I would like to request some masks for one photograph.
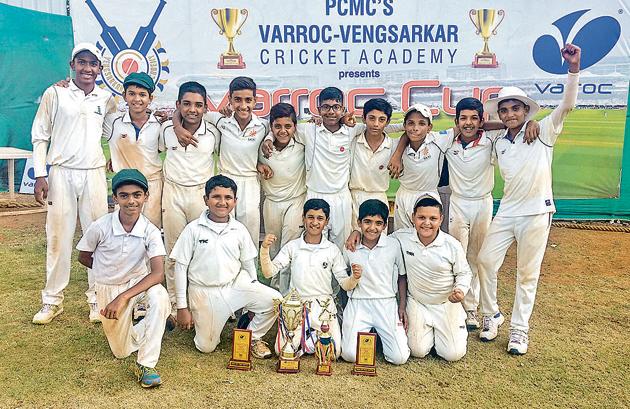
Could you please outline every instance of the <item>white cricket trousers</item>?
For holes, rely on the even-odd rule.
[[[342,252],[346,240],[352,231],[351,216],[352,218],[352,198],[349,189],[344,189],[335,193],[321,193],[313,191],[307,191],[306,200],[317,198],[325,200],[330,205],[330,215],[327,227],[328,235],[328,239],[339,247]]]
[[[395,365],[403,365],[409,357],[410,353],[407,336],[405,332],[403,324],[398,315],[398,304],[395,297],[391,298],[371,299],[360,299],[350,298],[344,310],[342,338],[342,357],[346,362],[356,362],[357,332],[369,332],[371,328],[375,329],[382,342],[384,356],[387,361]]]
[[[220,335],[229,317],[237,310],[243,308],[255,313],[254,317],[247,327],[252,331],[252,340],[261,339],[273,325],[275,320],[274,299],[281,300],[282,296],[279,292],[257,281],[251,281],[246,271],[242,271],[233,283],[218,287],[209,287],[190,284],[188,289],[189,307],[192,314],[195,328],[194,342],[197,349],[202,352],[207,353],[214,351],[220,341]]]
[[[257,249],[260,243],[260,183],[257,176],[245,177],[223,173],[223,175],[233,180],[237,186],[237,203],[232,213],[238,221],[245,225]]]
[[[303,207],[305,199],[305,194],[292,199],[280,202],[273,201],[266,198],[263,204],[263,215],[265,231],[266,234],[274,234],[277,238],[270,248],[270,257],[273,259],[278,253],[281,248],[290,241],[299,238],[302,231],[302,221]],[[271,286],[284,294],[288,293],[290,280],[290,268],[285,268],[277,274],[271,280]]]
[[[380,200],[387,205],[389,210],[389,204],[387,196],[385,192],[369,192],[361,190],[351,190],[352,204],[352,217],[351,215],[352,229],[355,230],[360,230],[358,222],[359,208],[361,204],[367,200],[372,199]]]
[[[426,356],[434,346],[438,355],[448,361],[456,361],[462,358],[466,353],[468,332],[465,324],[466,314],[461,304],[448,302],[440,304],[424,304],[417,301],[409,294],[407,298],[408,332],[408,340],[412,356],[421,358]]]
[[[171,308],[167,292],[163,286],[158,284],[132,298],[116,320],[104,318],[101,314],[101,322],[111,350],[115,357],[120,359],[128,356],[138,350],[137,363],[153,369],[156,365],[160,355],[162,339],[167,318]],[[95,283],[99,311],[103,309],[120,294],[137,284],[144,277],[139,277],[127,283],[119,285],[110,285]],[[146,315],[141,321],[133,326],[133,307],[140,302],[146,304]]]
[[[293,340],[293,345],[296,351],[301,350],[303,354],[315,354],[315,347],[318,337],[318,331],[321,331],[322,322],[321,318],[326,319],[327,314],[322,315],[323,310],[321,306],[328,300],[329,304],[327,310],[332,316],[328,323],[329,327],[329,332],[335,344],[335,355],[338,360],[342,351],[341,346],[342,338],[338,320],[334,316],[337,312],[335,302],[331,296],[321,296],[317,297],[305,297],[301,300],[307,305],[308,317],[308,322],[303,322],[301,326],[310,325],[310,330],[306,326],[306,333],[305,348],[301,348],[303,328],[299,326],[295,333]],[[275,346],[276,355],[286,343],[286,339],[278,328]]]
[[[184,186],[165,180],[162,197],[164,241],[169,256],[179,236],[187,224],[200,217],[203,211],[207,208],[204,201],[203,197],[205,193],[205,184],[190,186]],[[165,275],[166,287],[172,304],[176,304],[175,289],[175,261],[167,258],[165,266]]]
[[[499,310],[497,299],[497,273],[503,263],[507,250],[515,240],[517,244],[517,270],[515,295],[510,328],[528,331],[530,318],[533,310],[540,271],[552,220],[552,212],[537,215],[510,217],[496,216],[492,222],[479,254],[478,260],[480,288],[481,313],[485,316],[495,315]]]
[[[476,311],[479,304],[478,255],[489,228],[492,218],[493,202],[491,194],[483,198],[473,199],[464,198],[453,194],[450,201],[449,224],[449,233],[461,243],[466,254],[466,257],[472,271],[472,277],[471,286],[462,303],[466,311]]]
[[[43,304],[49,304],[60,305],[64,299],[63,291],[69,283],[74,234],[78,215],[82,230],[84,233],[91,223],[108,212],[107,197],[107,185],[104,167],[93,169],[72,169],[59,166],[52,166],[49,171],[48,182],[49,187],[46,226],[47,247],[46,252],[46,284],[41,294]],[[94,291],[94,279],[91,269],[87,269],[88,289],[86,293],[88,303],[96,303],[96,297]]]

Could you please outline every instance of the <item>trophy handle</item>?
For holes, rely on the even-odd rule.
[[[210,13],[211,15],[211,17],[220,30],[219,34],[222,35],[224,34],[224,31],[221,25],[217,19],[218,11],[217,9],[212,9]]]
[[[241,29],[248,17],[248,11],[247,9],[243,9],[242,8],[241,13],[244,17],[244,18],[239,26],[236,31],[237,35],[241,35]]]
[[[479,35],[480,33],[480,29],[477,25],[473,16],[476,16],[477,13],[476,10],[472,9],[469,12],[469,17],[472,23],[476,30],[476,33],[474,34]]]
[[[498,27],[502,22],[505,16],[505,13],[503,9],[497,11],[497,15],[500,16],[500,20],[498,22],[494,27],[492,31],[492,34],[495,35],[498,33],[496,31]]]

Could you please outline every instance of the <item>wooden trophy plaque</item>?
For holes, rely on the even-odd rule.
[[[233,337],[232,354],[227,366],[228,369],[233,369],[237,370],[248,371],[252,369],[250,344],[251,345],[252,334],[251,330],[234,328],[233,333]]]
[[[352,373],[353,375],[376,376],[375,358],[376,356],[376,333],[359,332],[357,335],[356,360]]]

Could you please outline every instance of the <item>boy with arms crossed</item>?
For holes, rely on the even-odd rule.
[[[51,86],[44,93],[32,126],[33,162],[36,181],[34,189],[35,199],[42,205],[48,202],[46,222],[47,239],[46,260],[46,284],[42,292],[42,308],[32,319],[33,324],[47,324],[63,312],[63,291],[69,282],[73,239],[78,215],[83,232],[96,219],[107,213],[107,185],[105,173],[105,159],[100,142],[105,115],[116,111],[113,95],[95,86],[95,82],[102,69],[100,52],[94,44],[80,43],[73,49],[70,66],[76,75],[67,88]],[[100,322],[92,273],[88,268],[88,281],[87,300],[90,306],[90,322]],[[52,165],[46,182],[46,164]]]
[[[275,318],[273,300],[283,298],[277,291],[260,283],[251,277],[256,277],[255,259],[257,255],[257,250],[245,226],[230,215],[236,205],[237,187],[234,181],[222,175],[216,175],[206,182],[204,199],[208,209],[197,219],[187,225],[177,241],[170,257],[176,261],[175,274],[176,283],[177,319],[179,326],[184,329],[195,329],[195,345],[198,350],[206,353],[214,351],[220,340],[221,331],[229,317],[238,309],[244,308],[256,314],[247,327],[252,331],[252,354],[258,358],[271,358],[271,352],[262,338],[272,326]]]
[[[341,334],[338,321],[335,317],[337,310],[333,297],[332,279],[334,278],[345,291],[352,290],[357,284],[361,275],[361,266],[357,265],[352,266],[352,275],[348,277],[346,264],[338,247],[326,239],[323,233],[329,220],[330,208],[327,202],[321,199],[309,199],[304,203],[303,219],[305,231],[301,237],[284,246],[272,261],[269,255],[269,248],[277,238],[269,233],[262,242],[260,253],[261,267],[264,277],[269,278],[289,266],[291,273],[289,288],[295,288],[305,302],[310,302],[310,309],[307,317],[311,327],[306,327],[307,323],[303,323],[304,329],[301,333],[307,338],[302,341],[302,336],[295,336],[294,343],[297,349],[302,343],[304,353],[314,354],[314,345],[317,339],[316,332],[321,330],[320,315],[323,320],[329,319],[330,333],[334,341],[336,357],[341,355]],[[324,305],[328,313],[322,310]],[[282,337],[279,330],[278,337]],[[282,339],[280,345],[286,341]]]
[[[270,249],[270,257],[275,257],[281,247],[300,236],[302,221],[302,212],[306,193],[304,159],[304,145],[294,140],[297,121],[294,108],[290,104],[278,103],[271,108],[269,120],[271,125],[271,131],[274,137],[273,146],[276,153],[268,158],[260,153],[259,158],[258,170],[262,177],[261,183],[265,196],[263,207],[263,216],[266,234],[272,234],[277,237]],[[279,290],[282,294],[286,294],[289,289],[290,270],[285,269],[271,279],[271,286]]]
[[[202,85],[196,82],[186,82],[180,86],[176,106],[181,114],[181,125],[196,137],[198,143],[184,147],[180,145],[174,131],[174,120],[165,122],[162,126],[161,138],[166,150],[166,155],[163,167],[165,181],[162,202],[164,235],[167,253],[172,250],[180,234],[189,223],[197,219],[204,210],[204,188],[206,181],[214,174],[214,161],[213,154],[218,144],[219,132],[213,125],[203,121],[203,115],[207,109],[206,102],[206,90]],[[166,285],[172,305],[176,304],[174,262],[169,259],[166,264]],[[176,313],[173,307],[172,315]]]
[[[349,300],[343,312],[342,358],[350,363],[356,360],[357,333],[370,331],[374,327],[382,341],[385,359],[392,364],[399,365],[406,363],[410,353],[403,323],[398,314],[399,307],[396,298],[398,282],[406,274],[399,241],[382,233],[386,230],[389,211],[388,206],[378,199],[369,199],[360,204],[358,221],[362,234],[361,241],[354,252],[344,251],[344,258],[348,264],[361,266],[362,274],[356,287],[348,293]]]
[[[511,243],[517,241],[517,267],[516,290],[507,349],[510,354],[521,355],[528,351],[529,318],[532,314],[539,276],[555,206],[553,202],[551,165],[553,157],[553,147],[562,129],[564,119],[575,105],[577,96],[581,49],[571,44],[566,44],[561,53],[568,66],[568,79],[562,103],[540,122],[540,138],[530,145],[519,143],[523,138],[526,123],[539,109],[538,104],[526,96],[525,92],[515,87],[504,87],[496,98],[486,101],[484,108],[491,113],[497,113],[507,128],[503,136],[495,141],[493,154],[505,183],[503,197],[496,215],[492,222],[478,257],[481,294],[481,311],[483,315],[483,327],[479,336],[482,341],[490,341],[496,338],[499,326],[505,321],[497,302],[497,274]]]
[[[405,263],[407,275],[403,275],[399,281],[400,308],[399,314],[408,331],[407,333],[411,355],[415,357],[425,357],[434,346],[437,354],[447,361],[455,361],[461,359],[466,353],[467,333],[465,322],[466,315],[461,303],[470,286],[471,274],[462,246],[456,239],[439,229],[443,219],[442,208],[437,192],[430,192],[420,195],[413,209],[412,218],[415,227],[398,230],[391,234],[400,242]]]
[[[124,358],[138,350],[137,369],[138,380],[144,388],[161,385],[161,379],[155,368],[160,354],[162,337],[170,308],[168,294],[161,284],[164,277],[164,259],[165,251],[160,232],[141,212],[144,204],[149,197],[147,179],[137,169],[123,169],[115,175],[112,181],[113,198],[119,209],[100,218],[91,224],[78,244],[79,262],[89,268],[93,268],[98,306],[103,317],[102,326],[113,354],[118,358]],[[134,326],[132,314],[134,305],[141,301],[146,305],[146,314],[143,320]]]

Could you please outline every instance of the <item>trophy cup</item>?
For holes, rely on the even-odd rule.
[[[323,302],[317,301],[323,311],[319,314],[320,327],[320,331],[318,331],[318,339],[315,346],[315,352],[318,362],[316,370],[316,375],[330,376],[332,373],[331,363],[336,359],[335,350],[335,343],[329,331],[330,329],[329,322],[336,317],[328,311],[328,307],[332,299],[328,299]]]
[[[293,343],[296,330],[301,329],[302,322],[303,304],[298,292],[293,288],[283,300],[273,300],[278,314],[278,330],[282,335],[285,342],[280,351],[279,358],[276,368],[277,372],[282,373],[295,373],[299,372],[299,356]]]
[[[227,51],[221,54],[219,62],[217,65],[219,69],[244,69],[246,65],[241,54],[234,49],[233,41],[236,36],[241,34],[241,29],[248,16],[248,11],[245,9],[231,8],[224,8],[220,9],[211,9],[211,16],[214,21],[220,30],[220,34],[225,36],[228,41],[228,47]]]
[[[495,53],[491,52],[488,45],[488,41],[491,36],[497,34],[496,30],[503,20],[505,15],[504,10],[484,9],[474,9],[469,11],[469,16],[476,29],[476,34],[480,34],[484,42],[484,46],[482,50],[476,53],[472,66],[475,68],[496,68],[498,64]],[[501,18],[495,23],[495,17],[497,15]]]

